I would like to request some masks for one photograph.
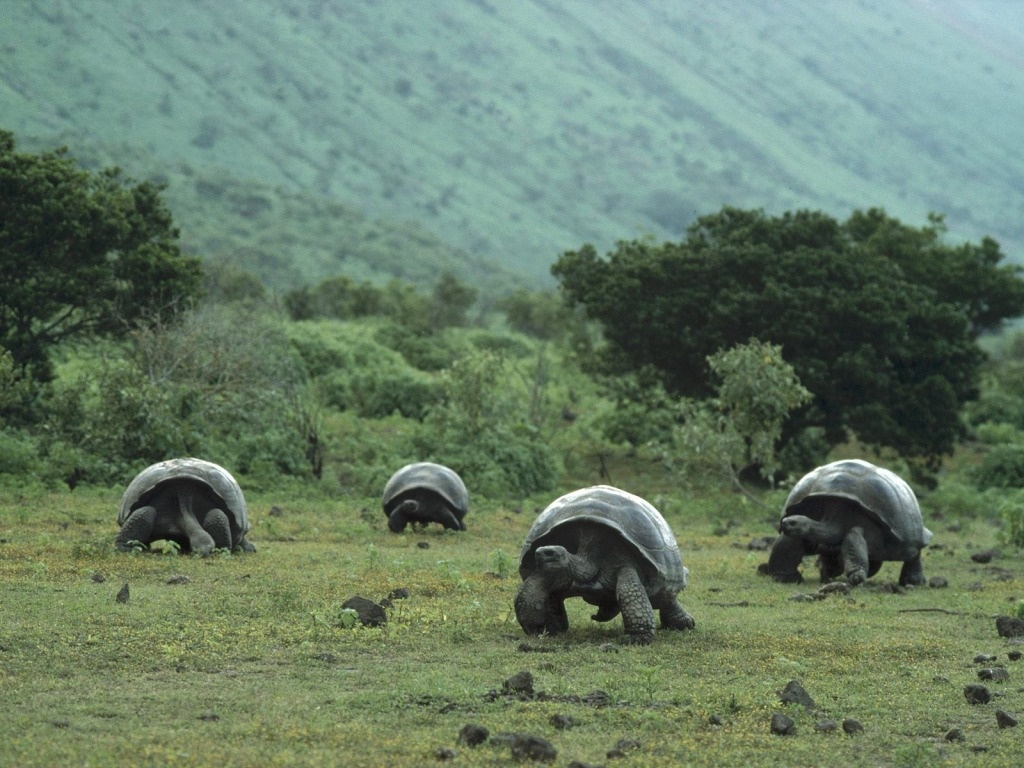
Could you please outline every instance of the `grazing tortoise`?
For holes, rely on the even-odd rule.
[[[574,491],[555,500],[539,515],[522,546],[519,571],[523,581],[513,602],[519,624],[528,635],[565,632],[569,627],[564,602],[568,597],[581,597],[599,610],[591,617],[597,621],[609,621],[621,611],[624,625],[630,644],[650,644],[654,637],[654,609],[659,609],[662,629],[686,630],[696,626],[693,617],[677,602],[677,593],[685,587],[688,570],[683,566],[680,551],[669,526],[659,512],[644,499],[610,486],[600,485]]]
[[[138,474],[128,486],[122,497],[117,520],[121,527],[115,543],[119,551],[130,551],[136,542],[146,547],[155,540],[167,540],[177,542],[181,552],[208,555],[215,549],[255,551],[255,546],[245,537],[250,528],[245,500],[238,484],[227,470],[214,463],[195,458],[177,458],[151,465]]]
[[[401,533],[409,522],[415,526],[425,526],[432,522],[439,523],[448,529],[467,530],[463,520],[468,511],[469,499],[465,484],[456,472],[446,466],[429,462],[421,462],[404,466],[391,477],[385,487],[382,499],[383,510],[388,519],[389,530]]]
[[[784,506],[780,523],[780,535],[773,545],[768,564],[768,574],[779,582],[802,582],[798,568],[804,556],[818,554],[821,581],[826,582],[841,576],[854,587],[877,572],[884,561],[903,561],[899,582],[902,586],[925,584],[920,552],[931,540],[933,533],[924,526],[918,502],[909,485],[894,473],[865,461],[855,459],[838,461],[817,468],[806,475],[794,486]]]

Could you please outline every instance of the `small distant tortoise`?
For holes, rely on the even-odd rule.
[[[538,516],[521,549],[519,572],[523,580],[514,601],[517,620],[527,635],[556,634],[569,629],[564,600],[578,596],[599,609],[591,618],[602,622],[612,620],[621,611],[629,643],[650,644],[654,637],[654,609],[659,610],[662,628],[677,630],[693,629],[695,621],[677,601],[677,593],[686,586],[687,575],[676,540],[662,515],[644,499],[610,486],[600,485],[574,491],[555,500]]]
[[[390,530],[397,533],[403,531],[407,525],[424,526],[432,522],[439,523],[449,530],[467,530],[463,520],[468,511],[469,499],[465,484],[456,472],[446,466],[429,462],[421,462],[407,465],[398,470],[389,480],[384,489],[382,503]]]
[[[834,462],[817,468],[803,477],[792,490],[785,504],[780,522],[781,535],[774,543],[768,563],[768,575],[780,582],[802,582],[798,568],[804,556],[818,554],[821,581],[825,583],[841,576],[854,587],[876,573],[884,561],[903,561],[899,584],[918,585],[925,583],[920,553],[931,542],[932,532],[924,526],[918,502],[910,486],[894,473],[865,461],[853,459]]]
[[[121,527],[115,542],[118,551],[131,551],[134,541],[147,548],[153,541],[166,540],[177,542],[181,552],[208,555],[215,549],[255,551],[255,546],[245,537],[250,529],[246,503],[239,485],[227,470],[214,463],[195,458],[177,458],[148,466],[134,478],[122,496],[117,520]]]

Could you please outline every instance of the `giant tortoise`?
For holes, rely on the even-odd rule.
[[[768,575],[780,582],[802,582],[798,568],[804,556],[819,555],[820,580],[827,582],[841,576],[854,587],[876,574],[884,561],[903,561],[899,584],[918,585],[925,583],[920,553],[931,542],[932,532],[924,526],[917,498],[907,483],[891,471],[858,459],[835,461],[807,473],[794,487],[785,502],[779,526],[781,534],[773,545],[768,564]]]
[[[564,603],[568,597],[580,597],[598,608],[592,619],[608,622],[621,612],[628,641],[632,644],[650,644],[654,637],[654,609],[659,611],[662,628],[678,630],[692,629],[696,623],[677,601],[677,593],[686,586],[687,575],[676,540],[662,515],[644,499],[614,487],[602,485],[577,490],[553,501],[536,519],[522,546],[519,571],[523,581],[514,599],[515,614],[523,630],[530,635],[545,633],[554,634],[566,631],[569,625]]]
[[[469,503],[468,491],[460,476],[453,470],[443,465],[430,462],[407,464],[394,473],[385,486],[382,498],[382,505],[390,530],[397,533],[403,531],[407,525],[424,526],[432,522],[440,523],[444,528],[462,531],[467,530],[463,520],[468,511]]]
[[[115,542],[118,551],[130,551],[136,544],[145,547],[158,540],[175,541],[181,552],[208,555],[215,549],[255,551],[255,546],[245,537],[250,529],[245,499],[238,484],[228,471],[215,463],[195,458],[177,458],[151,465],[139,473],[131,482],[123,494],[117,519],[121,528]]]

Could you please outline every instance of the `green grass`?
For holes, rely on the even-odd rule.
[[[598,626],[581,600],[569,601],[570,632],[558,637],[524,638],[510,609],[519,580],[514,561],[540,498],[523,505],[523,512],[479,501],[467,518],[467,533],[389,533],[375,499],[249,494],[258,554],[197,558],[155,554],[124,555],[113,552],[118,491],[72,493],[6,494],[0,506],[0,579],[4,614],[0,638],[0,764],[22,766],[83,765],[298,765],[419,766],[433,763],[438,747],[456,749],[456,766],[512,765],[510,748],[494,739],[474,748],[455,743],[464,724],[478,723],[494,734],[523,731],[549,739],[559,752],[555,765],[771,765],[1019,765],[1021,731],[996,728],[996,708],[1024,716],[1023,662],[1007,661],[1008,641],[997,636],[993,616],[1011,611],[1024,590],[1024,567],[1015,551],[985,566],[971,562],[970,553],[996,544],[996,527],[970,518],[953,534],[946,521],[931,521],[938,546],[926,554],[926,573],[947,578],[950,587],[887,591],[899,572],[893,563],[851,596],[797,603],[791,595],[816,591],[815,580],[796,587],[775,584],[754,573],[766,554],[745,548],[751,538],[772,533],[767,514],[728,497],[665,497],[665,507],[691,573],[682,601],[698,622],[692,633],[660,633],[651,647],[624,646],[620,620]],[[395,601],[385,628],[340,628],[340,604],[355,594],[379,600],[398,587],[409,589],[409,598]],[[989,687],[1003,695],[987,705],[969,706],[962,687],[977,680],[977,653],[997,654],[1012,678]],[[780,703],[778,691],[796,678],[817,702],[818,712]],[[501,694],[504,680],[524,669],[534,676],[536,695],[528,700]],[[865,727],[860,735],[815,732],[816,721],[855,718]],[[797,723],[796,736],[772,736],[768,724],[774,712],[787,712]],[[620,739],[636,739],[640,748],[614,761],[605,756]],[[555,729],[553,715],[571,716],[575,728]],[[966,732],[963,744],[943,740],[953,726]],[[586,698],[595,691],[606,692],[608,704],[599,707]],[[129,583],[130,602],[117,603],[115,594]],[[726,535],[715,535],[723,518],[735,521]]]

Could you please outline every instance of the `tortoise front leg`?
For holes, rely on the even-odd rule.
[[[773,580],[784,583],[801,583],[803,578],[798,569],[804,557],[807,553],[805,544],[802,538],[785,534],[778,537],[773,544],[768,563],[768,573]]]
[[[622,614],[624,626],[630,644],[639,645],[649,645],[654,639],[654,623],[653,610],[645,588],[635,568],[631,565],[626,565],[619,570],[616,585],[616,596]]]
[[[397,533],[404,531],[410,517],[414,516],[419,508],[419,504],[416,500],[407,499],[395,507],[390,513],[388,517],[388,526],[391,531]]]
[[[664,629],[683,631],[695,628],[695,620],[681,605],[675,596],[667,592],[659,596],[655,607],[659,610],[660,626]]]
[[[145,506],[132,511],[120,530],[115,540],[115,545],[118,551],[127,552],[132,550],[131,542],[138,542],[147,547],[152,540],[152,536],[157,514],[156,508],[151,506]]]
[[[899,582],[901,586],[913,585],[918,586],[925,584],[926,580],[923,570],[923,565],[920,554],[905,561],[902,567]]]
[[[549,602],[550,598],[546,579],[543,573],[537,571],[530,575],[520,586],[514,599],[514,608],[518,622],[523,630],[528,635],[538,635],[548,631],[548,625],[552,612]]]

